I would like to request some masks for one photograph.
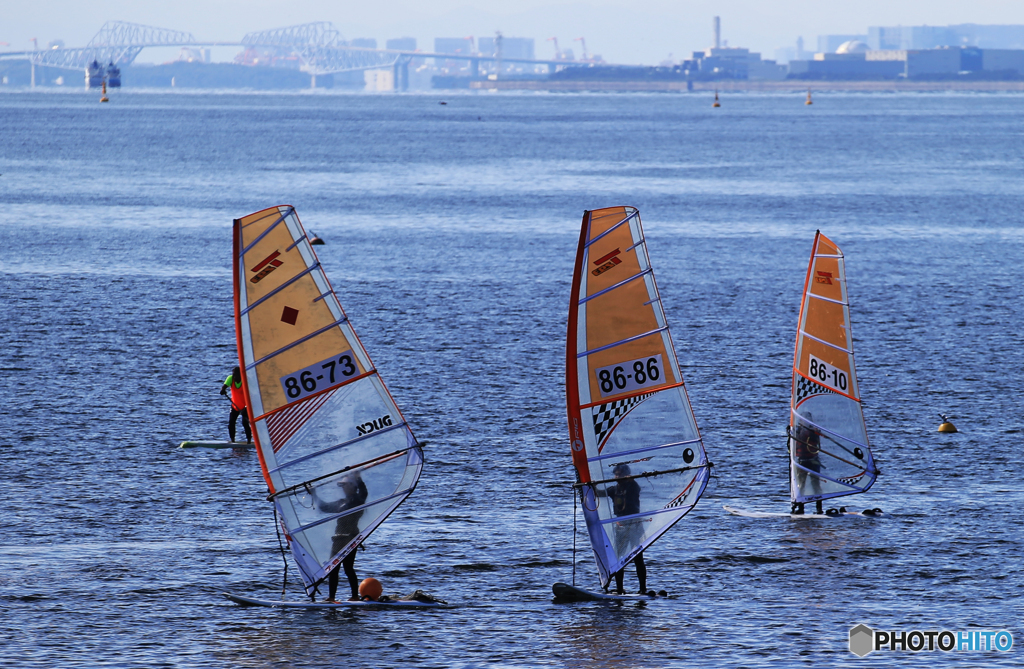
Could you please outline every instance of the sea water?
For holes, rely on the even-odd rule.
[[[874,660],[907,667],[954,661],[1013,666],[1021,664],[1022,432],[1024,253],[1024,97],[1013,95],[817,95],[809,108],[801,95],[728,95],[716,110],[707,95],[486,95],[176,94],[122,90],[101,106],[95,93],[0,95],[0,279],[3,427],[0,444],[4,541],[0,551],[0,665],[24,667],[451,667],[860,666],[847,647],[850,628],[862,623],[879,630],[1008,630],[1016,636],[1009,653],[878,652]],[[416,493],[368,540],[356,563],[360,576],[377,576],[390,594],[421,588],[458,606],[451,610],[306,612],[237,607],[220,593],[280,598],[285,565],[255,453],[176,448],[183,439],[227,438],[228,402],[217,393],[236,359],[230,276],[232,218],[285,202],[327,243],[317,253],[358,333],[427,452]],[[646,552],[650,586],[672,595],[650,603],[553,605],[550,584],[574,579],[582,587],[599,587],[583,529],[574,539],[572,474],[564,402],[564,340],[575,247],[583,210],[620,205],[639,207],[670,326],[715,475],[697,508]],[[870,492],[830,504],[886,510],[885,518],[751,519],[727,515],[722,504],[767,511],[789,509],[785,439],[797,313],[815,229],[831,237],[846,253],[855,349],[866,422],[882,475]],[[287,598],[303,599],[294,566],[288,570]],[[939,412],[951,415],[959,434],[938,434]]]

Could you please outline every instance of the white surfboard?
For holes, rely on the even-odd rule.
[[[764,518],[787,517],[794,519],[824,519],[847,515],[870,517],[879,517],[884,515],[881,510],[875,509],[864,512],[852,511],[841,511],[834,514],[818,514],[814,513],[796,514],[781,512],[771,512],[751,511],[725,505],[722,507],[730,513],[743,517],[754,518]]]
[[[412,600],[368,601],[309,602],[276,600],[266,600],[236,595],[229,593],[223,593],[226,598],[231,601],[243,606],[258,606],[276,608],[318,609],[359,608],[371,608],[375,609],[398,608],[453,608],[449,604],[441,602],[428,602]]]
[[[655,595],[627,594],[622,595],[602,592],[595,592],[560,582],[556,582],[552,587],[556,602],[562,603],[590,601],[649,601],[659,598]]]
[[[226,448],[239,449],[249,449],[254,448],[254,443],[239,442],[212,440],[200,440],[198,441],[184,441],[180,444],[179,448],[209,448],[222,449]]]

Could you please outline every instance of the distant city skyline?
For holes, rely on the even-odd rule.
[[[614,0],[556,3],[527,0],[437,0],[428,6],[411,0],[387,0],[357,5],[341,5],[323,0],[295,0],[285,4],[262,0],[181,0],[166,5],[125,0],[95,0],[89,3],[44,0],[34,3],[19,3],[5,8],[0,29],[0,49],[32,49],[31,38],[37,38],[41,48],[53,40],[63,40],[67,46],[84,46],[107,20],[121,20],[192,32],[199,40],[239,40],[245,33],[313,21],[332,21],[345,38],[375,38],[382,47],[386,40],[406,36],[416,38],[419,49],[431,50],[436,37],[492,37],[497,29],[507,36],[534,38],[537,58],[553,57],[554,48],[548,37],[558,37],[560,48],[572,48],[578,58],[581,44],[574,39],[584,37],[590,54],[601,54],[608,62],[656,64],[670,57],[678,61],[712,44],[711,17],[722,16],[722,38],[732,47],[746,47],[772,59],[777,49],[794,45],[800,36],[808,50],[815,50],[819,34],[864,34],[871,25],[1024,24],[1024,3],[1019,0],[977,0],[969,4],[958,0],[863,0],[850,6],[811,0],[778,0],[773,3],[744,0],[705,1],[637,0],[628,4]],[[167,60],[163,53],[142,52],[140,62]],[[214,59],[229,57],[222,51]]]

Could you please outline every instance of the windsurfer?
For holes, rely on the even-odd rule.
[[[631,476],[631,470],[627,464],[619,463],[613,469],[613,475],[617,480],[614,486],[609,486],[602,490],[598,490],[597,494],[609,497],[612,502],[614,515],[618,517],[635,515],[641,513],[640,498],[641,486]],[[630,519],[616,522],[614,526],[616,550],[617,555],[627,553],[640,543],[644,531],[642,520]],[[641,594],[646,594],[646,568],[642,550],[632,560],[636,568]],[[623,594],[624,567],[612,575],[615,579],[617,594]]]
[[[820,473],[822,466],[819,455],[821,449],[820,442],[821,434],[812,427],[813,416],[812,412],[806,412],[802,417],[798,415],[796,428],[793,435],[793,454],[796,461],[796,489],[802,492],[808,476],[808,470]],[[821,494],[821,485],[819,476],[811,476],[811,487],[814,494]],[[802,514],[804,510],[804,503],[800,502],[793,502],[792,509],[793,514]],[[822,500],[816,500],[816,510],[817,514],[822,514]]]
[[[229,421],[229,437],[231,442],[235,442],[237,418],[241,415],[247,443],[252,443],[251,431],[246,404],[242,387],[242,380],[240,369],[237,365],[225,380],[219,394],[227,396],[230,387],[230,395],[231,411]]]
[[[343,476],[338,484],[345,496],[339,500],[327,502],[316,497],[316,488],[312,489],[313,497],[317,507],[320,511],[328,513],[341,513],[362,506],[366,501],[368,492],[365,484],[358,473],[353,472]],[[359,533],[358,522],[363,513],[363,509],[338,517],[332,541],[331,556],[335,555],[345,548]],[[351,590],[351,601],[360,601],[358,579],[354,568],[357,546],[353,546],[351,550],[341,563],[349,582]],[[328,575],[329,601],[336,601],[336,597],[339,579],[339,569],[336,565]]]

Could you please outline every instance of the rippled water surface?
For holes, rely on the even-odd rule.
[[[1021,510],[1024,256],[1024,97],[817,95],[811,108],[798,96],[728,96],[717,111],[700,96],[454,96],[433,96],[121,94],[102,107],[93,94],[0,95],[0,157],[3,425],[0,446],[5,541],[0,549],[0,665],[25,667],[674,666],[858,666],[872,660],[909,667],[958,661],[1017,667],[1021,650],[1004,653],[891,653],[860,660],[847,651],[848,630],[860,622],[877,629],[1008,629],[1024,644]],[[448,611],[295,612],[236,607],[221,592],[278,598],[284,567],[255,454],[176,448],[183,439],[226,438],[227,402],[217,394],[235,356],[230,277],[231,219],[280,202],[294,204],[305,225],[327,240],[319,255],[355,327],[420,439],[430,442],[421,485],[357,557],[360,576],[378,575],[390,593],[422,588],[459,605]],[[674,597],[640,604],[551,604],[550,584],[573,577],[573,507],[564,403],[564,330],[575,245],[583,209],[625,204],[641,208],[651,256],[699,424],[717,475],[696,509],[647,552],[651,584]],[[819,227],[846,252],[858,366],[868,428],[883,475],[869,493],[843,503],[891,512],[882,519],[748,519],[725,514],[722,504],[782,512],[788,500],[784,435],[796,317],[813,234]],[[576,583],[596,587],[596,570],[581,543]],[[960,434],[937,434],[939,411],[954,415]],[[302,596],[292,567],[287,596]]]

